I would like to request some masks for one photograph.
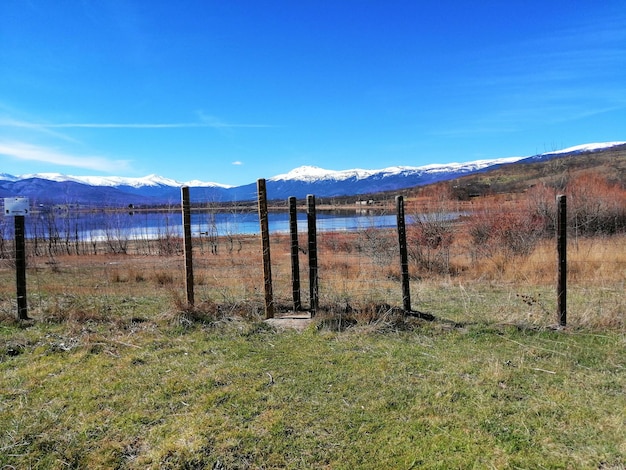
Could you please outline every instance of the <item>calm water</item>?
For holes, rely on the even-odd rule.
[[[151,239],[167,235],[183,235],[181,212],[120,212],[106,213],[102,212],[84,213],[59,212],[35,214],[26,217],[26,237],[48,237],[51,233],[64,238],[79,238],[85,240],[91,240],[117,238],[140,239]],[[193,236],[222,236],[240,234],[259,234],[260,230],[258,214],[250,212],[233,213],[227,212],[210,212],[192,211],[191,222]],[[396,216],[352,213],[337,213],[317,212],[317,231],[351,231],[374,227],[379,228],[396,226]],[[269,213],[269,228],[272,233],[289,233],[289,213]],[[298,231],[307,231],[307,217],[305,213],[298,213]],[[13,220],[5,217],[2,221],[5,236],[12,234]]]

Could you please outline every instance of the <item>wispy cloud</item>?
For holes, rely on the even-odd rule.
[[[233,160],[232,165],[239,166],[243,165],[243,162],[239,161],[234,161]]]
[[[86,155],[73,155],[49,148],[34,145],[22,142],[0,141],[0,155],[20,160],[36,161],[46,163],[64,166],[68,166],[107,172],[126,170],[129,168],[129,161],[125,160],[111,160],[103,157]]]
[[[49,126],[42,125],[26,121],[17,120],[9,118],[0,118],[0,128],[16,128],[35,131],[41,133],[51,136],[64,141],[76,143],[77,140],[60,132],[55,131]]]

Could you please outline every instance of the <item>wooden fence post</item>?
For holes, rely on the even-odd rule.
[[[403,196],[396,196],[397,228],[399,244],[401,271],[402,295],[404,313],[411,312],[410,285],[410,281],[408,265],[408,259],[406,235],[405,214]]]
[[[567,322],[566,313],[567,283],[567,220],[566,195],[559,195],[557,198],[557,240],[558,262],[557,287],[557,306],[558,324],[565,327]]]
[[[318,297],[319,293],[318,282],[319,282],[318,275],[317,241],[315,195],[307,195],[307,211],[308,233],[309,276],[310,308],[311,317],[314,317],[318,308]]]
[[[263,258],[264,291],[265,309],[266,320],[274,317],[274,307],[271,268],[270,245],[267,199],[266,183],[265,179],[258,179],[257,183],[258,203],[258,208],[261,234]]]
[[[184,242],[185,268],[186,275],[185,282],[188,307],[194,305],[194,277],[193,273],[192,248],[191,223],[189,186],[184,186],[181,188],[182,202],[182,212],[183,220]]]
[[[293,311],[299,311],[302,309],[301,302],[300,283],[299,262],[299,248],[298,237],[297,214],[297,204],[296,197],[288,197],[290,222],[289,222],[291,241],[291,261],[292,281]]]
[[[16,274],[17,313],[20,320],[28,320],[26,277],[26,263],[25,240],[25,217],[21,215],[14,216],[15,240],[15,252]]]

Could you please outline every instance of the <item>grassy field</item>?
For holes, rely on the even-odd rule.
[[[196,307],[184,305],[182,257],[107,255],[29,259],[30,321],[15,321],[14,270],[8,261],[0,269],[0,469],[118,468],[122,469],[365,468],[557,468],[626,469],[626,299],[624,295],[626,236],[573,240],[569,258],[568,328],[555,329],[554,247],[550,240],[538,244],[530,255],[511,259],[497,255],[477,260],[466,257],[467,249],[451,254],[451,263],[459,267],[454,275],[413,276],[412,289],[413,308],[434,315],[434,322],[401,315],[397,268],[392,257],[364,258],[370,242],[373,254],[385,246],[380,240],[345,234],[322,237],[320,313],[304,331],[282,330],[263,321],[261,278],[257,239],[243,239],[240,252],[196,253]],[[289,246],[283,239],[274,240],[274,273],[288,295]]]
[[[584,468],[623,469],[626,464],[626,336],[622,327],[579,326],[557,331],[549,324],[544,306],[512,294],[506,284],[484,283],[457,285],[441,282],[423,283],[417,288],[420,308],[436,314],[436,321],[404,319],[389,311],[367,319],[320,315],[304,332],[275,330],[255,315],[230,315],[207,303],[187,312],[178,309],[167,290],[99,299],[75,294],[57,314],[21,325],[6,315],[0,326],[0,468],[216,468]],[[592,292],[608,295],[595,288],[571,299],[572,310],[582,310]],[[528,297],[550,296],[547,290],[536,286]]]

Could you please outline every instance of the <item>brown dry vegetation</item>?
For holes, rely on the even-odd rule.
[[[472,321],[479,317],[494,321],[525,321],[533,314],[533,321],[545,325],[554,323],[555,303],[556,250],[554,238],[548,237],[535,239],[527,252],[516,251],[501,245],[474,244],[469,223],[455,223],[451,229],[451,241],[449,245],[417,240],[411,232],[410,257],[411,286],[414,308],[457,321]],[[157,302],[164,315],[187,310],[184,300],[184,263],[181,255],[161,256],[103,254],[84,256],[58,256],[52,262],[39,258],[29,258],[28,283],[31,316],[43,320],[69,319],[85,321],[110,317],[110,305],[120,304],[130,312],[144,301]],[[396,231],[367,229],[361,232],[320,234],[319,241],[320,309],[326,315],[364,314],[363,320],[402,305]],[[568,269],[573,323],[580,326],[624,328],[625,303],[622,294],[626,277],[626,235],[569,238]],[[240,253],[210,253],[194,250],[195,291],[198,308],[221,314],[260,318],[263,313],[263,288],[260,240],[254,237],[242,238]],[[291,310],[291,276],[288,238],[282,235],[272,237],[272,269],[275,299],[279,314]],[[14,311],[14,270],[8,263],[1,269],[0,306],[6,317]],[[308,304],[308,271],[306,254],[300,253],[302,299],[305,309]],[[432,302],[437,295],[460,304],[474,305],[457,312],[441,301]]]

